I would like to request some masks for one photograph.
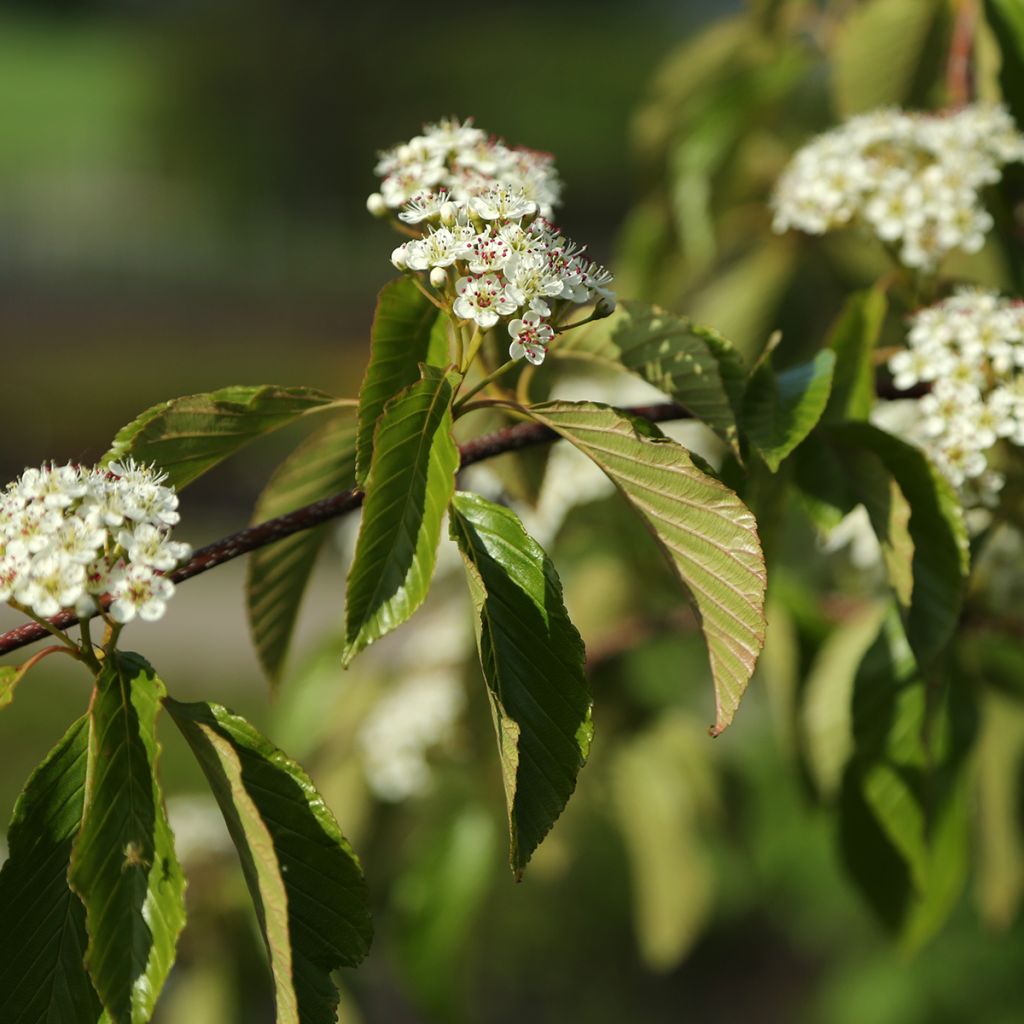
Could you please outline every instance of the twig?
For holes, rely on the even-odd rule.
[[[361,506],[364,495],[359,489],[350,489],[300,508],[287,514],[243,530],[215,542],[197,551],[189,562],[167,575],[175,583],[181,583],[226,562],[290,536],[341,516]],[[465,467],[507,452],[515,451],[556,440],[558,434],[549,428],[533,422],[513,425],[463,444],[460,448],[461,467]],[[37,623],[28,623],[0,635],[0,656],[31,644],[57,630],[63,631],[78,623],[78,618],[69,612],[48,619],[49,629]],[[654,423],[689,418],[690,414],[675,402],[626,408],[626,412]],[[109,607],[110,599],[106,597],[99,602],[103,612]]]
[[[951,107],[958,108],[965,106],[971,101],[973,90],[973,80],[972,57],[977,16],[977,7],[976,0],[959,0],[946,68],[945,82],[948,102]]]

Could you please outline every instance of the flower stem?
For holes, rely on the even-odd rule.
[[[475,385],[458,401],[453,405],[453,415],[458,416],[470,399],[508,371],[517,364],[515,359],[509,359],[497,369],[484,377]]]
[[[471,338],[465,354],[465,360],[460,366],[461,373],[465,374],[476,357],[482,343],[484,336],[480,329],[479,325],[477,325]]]

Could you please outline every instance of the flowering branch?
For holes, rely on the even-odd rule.
[[[287,514],[250,527],[215,542],[197,551],[188,562],[166,575],[174,584],[181,583],[217,566],[294,534],[314,527],[345,514],[361,506],[364,496],[361,490],[353,488],[302,507]],[[460,464],[462,468],[498,455],[553,441],[559,436],[552,430],[534,422],[510,426],[460,445]],[[33,621],[0,635],[0,655],[10,653],[46,637],[54,629],[63,631],[77,624],[78,617],[70,613],[63,613],[48,620],[52,630]],[[690,413],[675,403],[660,404],[629,407],[624,411],[653,423],[690,418]],[[109,594],[100,600],[100,608],[105,612],[110,604]]]

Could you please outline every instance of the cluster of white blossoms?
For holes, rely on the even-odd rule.
[[[47,465],[28,469],[0,493],[0,599],[46,619],[67,610],[81,617],[96,613],[101,595],[110,595],[109,614],[116,622],[126,623],[137,617],[150,622],[160,618],[175,587],[163,574],[191,555],[189,545],[170,540],[170,529],[179,521],[178,498],[173,489],[164,485],[165,476],[150,467],[130,461],[91,468],[70,465]]]
[[[815,235],[853,223],[866,224],[880,240],[894,248],[902,265],[931,271],[948,252],[958,249],[972,253],[980,250],[994,220],[981,204],[980,191],[1000,179],[1003,165],[1024,160],[1024,139],[1008,112],[1000,106],[972,105],[950,113],[932,115],[889,109],[861,115],[816,138],[797,152],[777,184],[773,201],[775,230],[781,232],[793,227]]]
[[[912,316],[907,349],[894,355],[888,363],[896,388],[906,390],[921,384],[930,385],[930,392],[918,400],[912,439],[924,444],[945,476],[959,489],[966,505],[992,505],[1003,484],[1003,477],[990,467],[986,453],[1001,439],[1024,447],[1024,304],[984,290],[961,288],[952,296]]]
[[[602,312],[610,312],[615,304],[611,274],[601,265],[588,259],[584,249],[564,237],[550,221],[561,187],[550,156],[525,149],[512,149],[465,122],[447,120],[425,127],[420,136],[383,154],[376,170],[382,177],[381,191],[368,197],[368,209],[378,215],[398,208],[397,219],[421,235],[393,250],[392,263],[402,272],[424,272],[457,318],[474,322],[479,330],[490,330],[500,322],[507,324],[510,357],[542,363],[561,317],[573,305],[597,302]]]

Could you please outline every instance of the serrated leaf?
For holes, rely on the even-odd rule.
[[[248,560],[246,598],[249,621],[259,661],[273,683],[279,681],[303,595],[318,554],[330,528],[325,524],[314,529],[301,531],[252,553]],[[281,464],[257,500],[253,515],[254,523],[270,519],[355,486],[356,423],[350,416],[333,420],[311,436]]]
[[[715,691],[717,734],[731,722],[751,676],[764,638],[765,566],[754,517],[733,491],[698,468],[686,450],[665,437],[651,437],[648,428],[616,409],[592,403],[551,402],[528,408],[529,415],[553,429],[594,461],[619,488],[654,535],[690,595],[707,643]]]
[[[84,906],[68,886],[67,877],[72,844],[81,824],[86,774],[88,719],[83,715],[33,772],[15,807],[8,834],[9,855],[0,874],[0,1019],[7,1024],[96,1024],[103,1010],[83,964],[87,939]]]
[[[669,396],[709,426],[734,448],[737,444],[737,429],[734,399],[739,397],[735,389],[744,387],[742,365],[729,343],[709,329],[657,307],[635,302],[622,302],[611,317],[566,334],[551,351],[556,356],[590,360],[632,372]],[[715,348],[708,340],[713,334]]]
[[[811,361],[776,374],[772,368],[770,355],[762,361],[752,375],[747,387],[744,403],[743,425],[747,438],[759,453],[772,472],[776,472],[782,462],[808,435],[821,418],[829,398],[836,355],[828,349],[819,352]]]
[[[219,705],[205,702],[182,704],[167,698],[164,705],[193,750],[217,800],[238,853],[268,951],[274,983],[277,1024],[335,1024],[339,996],[330,975],[337,967],[353,967],[367,955],[372,935],[365,883],[358,860],[307,773],[244,719]]]
[[[387,404],[378,422],[359,535],[348,580],[346,610],[346,646],[341,659],[346,666],[358,652],[408,619],[426,597],[433,573],[443,517],[454,490],[454,478],[460,456],[451,433],[451,404],[456,376],[426,365],[422,367],[423,379],[405,389]]]
[[[339,402],[322,392],[303,387],[235,386],[208,393],[177,398],[152,407],[120,430],[103,460],[103,464],[131,457],[141,463],[154,463],[167,474],[170,485],[180,489],[256,438],[280,428],[305,414]]]
[[[87,968],[112,1024],[141,1024],[149,1020],[175,957],[176,939],[185,922],[184,883],[155,770],[160,748],[156,738],[156,721],[165,688],[148,664],[137,655],[114,652],[102,666],[89,714],[88,773],[82,826],[73,846],[69,883],[85,904],[89,944],[86,957]]]
[[[385,405],[401,391],[420,379],[419,363],[444,367],[448,362],[447,318],[424,296],[411,279],[405,277],[387,283],[379,293],[371,334],[370,358],[359,393],[357,479],[360,486],[365,486],[371,463],[375,428]]]
[[[986,18],[999,44],[1000,60],[999,80],[1003,98],[1019,125],[1024,122],[1024,8],[1018,0],[983,0]]]
[[[944,6],[934,0],[868,0],[845,19],[838,30],[833,58],[833,93],[837,112],[844,117],[886,106],[903,104],[909,99],[925,55],[927,44]]]
[[[519,877],[534,851],[563,810],[576,785],[577,776],[588,756],[592,734],[591,699],[584,671],[584,646],[564,607],[560,581],[548,556],[526,532],[514,512],[473,494],[458,492],[452,500],[449,529],[464,559],[475,609],[478,646],[496,731],[509,818],[511,867]]]
[[[874,368],[872,358],[887,312],[887,297],[881,289],[874,288],[855,293],[848,298],[830,334],[828,343],[836,358],[830,395],[822,420],[834,422],[852,419],[862,420],[867,419],[875,403]]]
[[[911,567],[912,583],[910,602],[905,614],[908,638],[919,662],[925,666],[941,651],[956,629],[962,605],[969,566],[969,543],[961,505],[954,490],[921,450],[867,423],[850,423],[830,428],[828,434],[842,458],[856,459],[858,449],[873,453],[891,476],[911,510],[906,529],[913,544]],[[872,513],[871,491],[877,491],[877,481],[864,491],[869,475],[853,475],[849,481],[854,491],[860,486],[864,492],[860,497]],[[877,530],[880,522],[877,516],[872,520]],[[896,580],[897,591],[906,591]]]

